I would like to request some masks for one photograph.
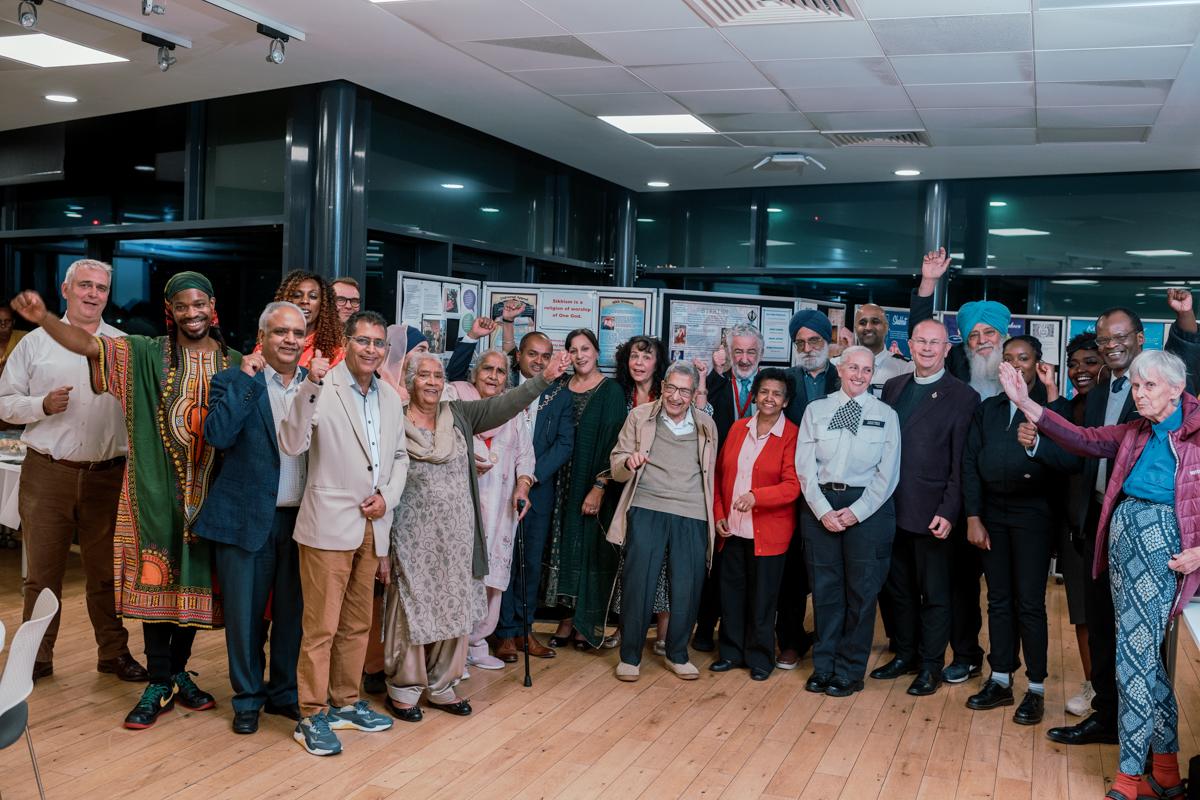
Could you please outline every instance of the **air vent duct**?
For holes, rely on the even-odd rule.
[[[821,131],[822,135],[837,147],[930,147],[930,142],[925,131],[885,131],[881,132],[859,131]]]
[[[776,24],[862,19],[862,17],[853,0],[684,0],[713,27],[737,25]]]

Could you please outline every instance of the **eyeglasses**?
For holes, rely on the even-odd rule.
[[[922,339],[914,339],[910,340],[911,344],[919,347],[932,346],[934,347],[946,344],[946,340],[934,339]]]
[[[355,298],[339,296],[336,296],[335,301],[335,305],[341,307],[359,308],[361,304],[360,298]]]
[[[819,336],[805,339],[796,339],[793,343],[798,350],[819,350],[824,348],[826,344],[825,340]]]
[[[353,342],[360,347],[365,348],[373,345],[377,349],[385,349],[389,346],[387,340],[362,336],[357,336],[353,337],[349,337],[349,341]]]
[[[1097,337],[1095,341],[1098,348],[1105,348],[1114,344],[1125,344],[1130,337],[1134,335],[1137,331],[1132,331],[1121,334],[1117,334],[1107,337]]]
[[[664,382],[662,386],[664,396],[673,396],[678,395],[684,399],[688,399],[692,397],[694,393],[695,389],[689,389],[677,386]]]

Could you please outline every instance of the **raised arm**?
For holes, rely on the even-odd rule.
[[[1092,428],[1085,428],[1075,425],[1056,413],[1040,405],[1031,399],[1023,377],[1010,364],[1002,363],[999,368],[999,376],[1001,384],[1010,401],[1023,413],[1029,421],[1037,425],[1038,431],[1051,439],[1068,452],[1085,457],[1111,458],[1115,456],[1127,428],[1125,424]]]
[[[57,342],[69,351],[82,355],[92,360],[99,359],[100,349],[95,337],[84,330],[68,324],[49,313],[40,295],[33,291],[25,291],[16,296],[11,303],[12,308],[29,322],[39,325]]]

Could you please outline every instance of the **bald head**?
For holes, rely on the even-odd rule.
[[[869,303],[860,306],[855,310],[854,326],[858,344],[868,348],[872,353],[877,354],[883,350],[888,332],[888,325],[885,312],[879,305]]]
[[[920,377],[927,377],[935,374],[942,370],[951,346],[946,328],[942,323],[929,318],[917,324],[913,329],[909,342],[910,352],[916,375]]]

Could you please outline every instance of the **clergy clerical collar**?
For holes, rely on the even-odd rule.
[[[945,374],[945,366],[942,369],[932,375],[925,377],[917,376],[914,372],[914,382],[920,385],[926,385],[934,383],[942,379]]]

